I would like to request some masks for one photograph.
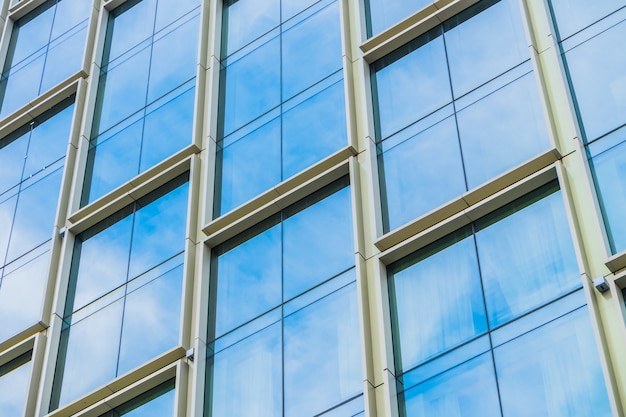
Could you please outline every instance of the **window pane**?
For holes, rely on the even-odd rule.
[[[282,96],[284,101],[336,71],[342,67],[341,39],[339,13],[339,5],[338,1],[282,33]]]
[[[4,80],[0,86],[2,93],[2,107],[0,113],[0,117],[4,117],[26,104],[37,96],[39,89],[39,82],[44,67],[45,56],[38,54],[25,65],[11,71],[11,73],[4,75],[9,78]]]
[[[41,244],[51,239],[57,207],[59,192],[63,169],[60,168],[26,188],[20,191],[13,227],[12,235],[7,256],[8,261],[12,260]]]
[[[160,385],[115,409],[113,416],[140,417],[169,417],[175,414],[175,398],[174,380],[170,380]]]
[[[150,37],[153,33],[157,0],[134,0],[114,10],[110,16],[107,29],[107,44],[103,60],[110,62],[132,48]]]
[[[54,27],[52,28],[51,37],[54,40],[71,29],[76,27],[80,23],[89,18],[92,11],[92,6],[89,1],[75,0],[58,0],[56,7],[56,11],[54,15]]]
[[[280,24],[280,0],[238,0],[224,2],[224,21],[223,28],[224,32],[223,36],[225,44],[223,55],[229,55],[261,36]],[[229,3],[226,8],[226,3]]]
[[[385,211],[385,230],[389,231],[425,214],[443,204],[464,193],[466,188],[456,125],[454,117],[449,117],[425,128],[420,123],[385,140],[382,144],[383,153],[379,157],[380,178]]]
[[[48,90],[65,79],[77,72],[82,66],[82,52],[87,31],[87,21],[83,24],[54,41],[50,43],[47,56],[41,84],[39,91],[43,92]]]
[[[476,237],[487,308],[491,327],[496,327],[573,289],[580,286],[580,275],[572,243],[568,224],[560,192],[556,192],[524,208],[517,208],[517,212],[485,228],[479,222]]]
[[[570,417],[588,415],[608,417],[612,415],[609,405],[590,321],[586,309],[583,307],[542,327],[524,335],[494,350],[503,411],[506,416],[517,417],[529,416]]]
[[[155,32],[159,31],[163,28],[181,18],[195,8],[201,3],[200,0],[158,0],[158,8],[156,13]],[[195,44],[195,42],[188,42],[191,44]],[[192,36],[196,36],[195,32]],[[186,45],[179,45],[184,47]],[[193,55],[195,55],[194,51]]]
[[[488,95],[457,113],[457,119],[467,178],[468,188],[471,189],[530,159],[550,147],[548,135],[533,73],[529,73],[521,78]]]
[[[275,185],[281,181],[281,129],[280,118],[276,118],[225,147],[218,155],[221,171],[220,170],[219,186],[220,206],[219,213],[225,213]]]
[[[115,377],[117,368],[117,361],[120,339],[120,333],[123,311],[123,300],[118,300],[101,310],[74,324],[63,332],[59,352],[62,361],[57,363],[57,368],[55,378],[55,389],[57,393],[53,395],[53,405],[50,409],[56,409],[55,401],[62,406],[99,387]]]
[[[436,416],[457,417],[472,416],[499,417],[498,394],[490,354],[485,354],[461,364],[422,383],[405,391],[403,395],[404,404],[400,404],[407,417],[427,417]]]
[[[0,285],[0,314],[3,324],[0,328],[0,342],[41,321],[43,296],[46,288],[49,263],[49,251],[29,261],[14,271],[5,273]]]
[[[214,417],[226,416],[241,417],[257,417],[278,416],[282,415],[282,358],[281,327],[280,323],[276,323],[247,337],[226,349],[216,353],[209,361],[209,379],[207,385],[210,390],[210,415]]]
[[[24,414],[32,365],[30,361],[31,352],[25,356],[19,357],[9,363],[0,365],[0,414],[4,416],[20,416]]]
[[[528,47],[520,15],[518,1],[503,0],[466,20],[469,14],[476,13],[472,8],[445,23],[450,29],[445,32],[445,40],[454,96],[458,97],[494,78],[529,58]],[[483,4],[488,6],[492,1]]]
[[[283,172],[282,179],[286,179],[330,155],[334,152],[347,145],[345,106],[343,82],[338,82],[309,98],[294,108],[283,114],[283,126],[282,130],[283,140],[282,152],[283,156]]]
[[[220,256],[218,263],[218,272],[215,321],[215,335],[218,336],[254,318],[280,304],[282,299],[281,276],[281,226],[275,226]]]
[[[559,34],[560,39],[564,39],[594,23],[612,12],[613,12],[625,6],[623,0],[605,0],[589,2],[588,0],[550,0],[558,26]]]
[[[280,104],[280,38],[275,38],[237,61],[229,65],[224,71],[224,79],[222,87],[225,95],[223,123],[224,123],[223,132],[225,136]]]
[[[369,8],[368,18],[369,24],[369,31],[372,35],[376,35],[391,26],[430,4],[433,1],[427,0],[367,0]]]
[[[354,265],[354,252],[352,228],[350,189],[345,188],[283,221],[283,236],[284,240],[283,255],[283,294],[285,301],[342,272]]]
[[[438,109],[452,100],[443,37],[435,32],[424,35],[424,39],[417,38],[423,43],[427,42],[412,52],[380,70],[375,73],[375,92],[379,119],[380,139],[386,138],[392,134]]]
[[[182,290],[183,267],[180,265],[151,280],[137,289],[127,294],[125,303],[120,346],[120,356],[117,374],[121,375],[134,368],[178,345]]]
[[[487,324],[482,295],[480,278],[474,243],[471,236],[458,235],[425,250],[425,258],[405,269],[393,274],[390,283],[390,289],[394,311],[393,324],[395,335],[396,352],[398,370],[407,370],[422,362],[487,331]],[[451,245],[440,250],[439,245]],[[430,255],[435,249],[440,251]]]
[[[30,133],[28,131],[15,139],[9,137],[0,141],[0,201],[4,200],[7,196],[2,196],[3,193],[12,187],[20,183],[22,176],[22,171],[27,151]],[[2,223],[6,226],[7,222],[3,221]],[[5,252],[0,250],[0,254]]]
[[[624,211],[626,207],[626,141],[623,142],[596,156],[592,160],[597,186],[597,190],[601,203],[606,224],[606,229],[613,252],[617,253],[626,249],[626,220],[624,216]]]
[[[622,22],[601,33],[569,51],[565,55],[579,110],[588,143],[597,138],[620,126],[626,122],[626,74],[623,70],[626,66],[626,54],[618,52],[626,36],[626,22]]]
[[[353,283],[284,318],[284,385],[285,395],[284,416],[313,416],[358,394],[362,389],[360,342],[356,289],[357,284]]]

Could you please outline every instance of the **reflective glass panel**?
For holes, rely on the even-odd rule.
[[[30,361],[32,354],[32,350],[7,363],[0,365],[0,413],[4,416],[20,416],[24,414],[32,366]]]
[[[555,19],[557,23],[560,39],[565,39],[594,23],[615,11],[626,6],[623,0],[599,0],[591,2],[584,0],[550,0]]]
[[[432,0],[366,0],[367,8],[368,30],[370,36],[376,35],[394,24],[403,20],[414,13],[432,3]]]

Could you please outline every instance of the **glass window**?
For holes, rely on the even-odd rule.
[[[512,0],[490,1],[480,2],[372,64],[372,80],[379,172],[385,232],[392,230],[485,183],[548,149],[550,143],[535,79],[529,59],[527,44],[518,4]]]
[[[524,416],[547,415],[552,416],[611,415],[583,293],[562,199],[556,183],[550,183],[458,231],[428,246],[388,267],[390,298],[396,369],[400,386],[399,405],[405,416],[444,415],[448,416],[481,415],[500,416],[500,408],[505,415]]]
[[[122,416],[131,417],[141,417],[145,416],[164,417],[170,417],[174,415],[175,397],[175,382],[173,378],[172,380],[163,383],[131,400],[100,416],[101,417],[118,417]]]
[[[368,36],[376,35],[394,24],[403,20],[415,12],[422,9],[432,3],[432,0],[366,0],[366,11],[368,30]]]
[[[31,361],[32,351],[29,351],[6,363],[0,365],[0,414],[7,416],[19,416],[24,415],[26,404],[32,365]]]
[[[188,186],[186,173],[103,222],[76,236],[64,321],[54,383],[51,410],[62,406],[178,345],[181,304]]]
[[[355,415],[363,411],[359,332],[349,188],[345,179],[333,184],[267,220],[253,229],[214,249],[211,287],[208,372],[207,376],[206,415],[263,416],[271,415],[300,416],[320,415],[335,407]]]
[[[175,3],[180,6],[174,10],[171,0],[128,1],[110,13],[108,24],[92,129],[90,148],[81,204],[85,205],[95,200],[172,155],[191,143],[197,63],[197,42],[199,26],[199,0],[191,0]]]
[[[626,184],[626,161],[622,156],[625,142],[626,106],[626,76],[623,71],[626,61],[624,54],[611,52],[620,50],[620,45],[626,34],[626,6],[620,1],[604,1],[586,4],[580,1],[567,2],[552,0],[552,8],[560,37],[560,43],[582,130],[587,149],[612,253],[622,252],[626,247],[626,223],[622,214],[626,206],[625,192]]]
[[[342,53],[339,2],[332,0],[291,2],[284,0],[271,0],[261,1],[242,0],[235,2],[226,2],[223,14],[222,71],[221,76],[218,142],[215,217],[227,212],[264,191],[328,156],[347,144],[344,91],[342,70]]]
[[[78,0],[48,0],[33,11],[15,22],[11,36],[9,48],[0,83],[0,117],[4,117],[16,110],[81,69],[84,45],[91,6],[90,1]]]
[[[0,328],[0,342],[41,320],[41,304],[46,286],[50,244],[56,219],[57,205],[73,114],[73,96],[6,137],[0,140],[0,316],[4,323]]]

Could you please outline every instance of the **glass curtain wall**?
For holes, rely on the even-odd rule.
[[[607,0],[598,2],[550,0],[560,43],[579,117],[581,128],[592,168],[612,253],[626,251],[626,221],[624,215],[626,208],[626,72],[626,58],[622,44],[626,36],[626,2],[622,0]]]
[[[191,144],[194,113],[195,81],[197,66],[197,47],[199,28],[199,0],[130,0],[111,12],[109,16],[105,45],[98,84],[98,90],[81,205],[85,205],[97,199],[180,150]]]
[[[392,230],[436,208],[549,149],[551,145],[545,123],[517,0],[487,1],[480,2],[371,65],[379,172],[385,232]]]
[[[367,27],[368,37],[374,36],[416,12],[433,3],[433,0],[365,0]]]
[[[92,0],[49,0],[25,16],[14,22],[13,29],[0,83],[0,119],[8,115],[67,78],[81,70],[87,28],[92,8]]]
[[[178,345],[181,306],[188,189],[186,173],[109,218],[77,236],[73,254],[69,286],[50,409],[53,410],[68,403]]]
[[[175,380],[172,379],[142,394],[136,398],[100,416],[101,417],[170,417],[174,415],[175,393]]]
[[[555,417],[612,416],[581,283],[561,194],[554,181],[388,267],[391,313],[401,416],[542,416]]]
[[[218,217],[333,153],[347,145],[340,16],[340,3],[335,0],[307,0],[299,1],[275,0],[239,0],[224,2],[222,37],[222,60],[214,216]]]
[[[205,416],[285,416],[362,415],[363,409],[359,320],[356,290],[350,192],[346,179],[335,183],[270,218],[241,235],[213,249],[209,318],[207,386]]]
[[[0,365],[0,415],[5,416],[22,416],[24,415],[32,367],[31,359],[32,357],[32,350],[8,362]]]
[[[43,295],[47,286],[50,248],[58,201],[74,108],[74,97],[70,97],[60,104],[4,138],[0,140],[0,322],[0,342],[41,321]]]

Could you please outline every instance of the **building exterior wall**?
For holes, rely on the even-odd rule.
[[[1,9],[0,78],[0,335],[0,415],[53,416],[174,415],[178,416],[275,415],[379,416],[478,415],[626,416],[626,271],[625,54],[619,42],[626,27],[626,4],[621,0],[596,2],[553,0],[443,0],[431,1],[333,0],[3,0]]]

